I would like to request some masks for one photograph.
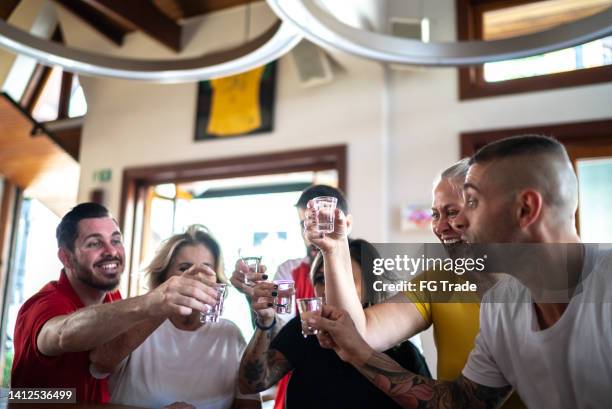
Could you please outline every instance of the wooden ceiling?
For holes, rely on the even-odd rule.
[[[170,18],[177,20],[193,17],[213,12],[219,11],[224,9],[256,2],[261,0],[191,0],[153,0],[154,5]]]
[[[116,0],[54,0],[56,4],[63,6],[117,45],[122,45],[124,36],[132,31],[141,31],[162,44],[177,52],[182,51],[182,31],[180,20],[243,5],[263,0]]]
[[[3,93],[0,98],[0,173],[13,183],[25,191],[27,196],[37,199],[58,215],[64,215],[76,202],[80,168],[77,162],[63,149],[43,130],[35,136],[30,135],[36,124],[19,106]]]

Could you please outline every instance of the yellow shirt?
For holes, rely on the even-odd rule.
[[[247,72],[227,77],[210,80],[213,91],[213,95],[209,122],[207,132],[219,136],[228,136],[248,133],[262,126],[262,119],[259,99],[261,80],[266,67],[262,66]]]
[[[445,300],[441,300],[440,293],[433,294],[428,291],[404,292],[413,303],[427,324],[433,325],[434,339],[437,350],[437,379],[451,381],[458,377],[466,363],[469,355],[474,346],[476,337],[479,331],[479,319],[480,305],[477,294],[464,293],[459,296],[453,294]],[[412,280],[413,282],[446,280],[456,283],[466,282],[463,278],[453,273],[439,272],[426,272]],[[504,409],[519,409],[525,407],[516,393],[514,393],[502,407]],[[473,298],[474,302],[466,302]],[[432,302],[434,301],[447,301],[445,302]]]

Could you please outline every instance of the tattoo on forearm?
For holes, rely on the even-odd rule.
[[[274,385],[283,376],[292,369],[291,365],[284,355],[278,351],[269,348],[271,342],[278,332],[277,325],[273,329],[266,331],[257,330],[253,338],[247,347],[240,366],[240,382],[241,390],[253,393],[262,391]]]
[[[419,376],[407,371],[385,354],[375,352],[368,361],[361,367],[357,368],[360,372],[380,389],[396,401],[404,408],[414,409],[419,408],[465,408],[486,409],[499,407],[505,400],[513,389],[509,386],[500,388],[492,388],[477,384],[460,375],[454,382],[439,381]]]

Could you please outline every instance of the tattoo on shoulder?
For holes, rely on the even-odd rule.
[[[259,358],[247,361],[244,366],[244,375],[245,379],[251,387],[252,390],[262,391],[270,387],[276,383],[288,372],[293,368],[290,363],[283,354],[276,350],[270,349]]]

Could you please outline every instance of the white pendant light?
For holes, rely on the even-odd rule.
[[[51,66],[58,65],[68,71],[80,74],[167,83],[190,82],[227,76],[247,71],[277,59],[292,49],[303,38],[292,24],[278,23],[261,35],[242,45],[226,51],[206,54],[198,57],[172,60],[141,60],[107,56],[69,47],[34,36],[5,22],[0,19],[0,46],[18,54],[32,57],[42,64]]]
[[[307,39],[323,47],[336,49],[362,57],[388,63],[434,66],[452,66],[471,65],[530,56],[570,47],[608,36],[612,34],[612,8],[591,16],[541,32],[507,39],[491,41],[439,42],[424,43],[416,40],[399,38],[358,29],[344,24],[319,6],[315,0],[267,0],[268,5],[284,22],[293,24]]]

